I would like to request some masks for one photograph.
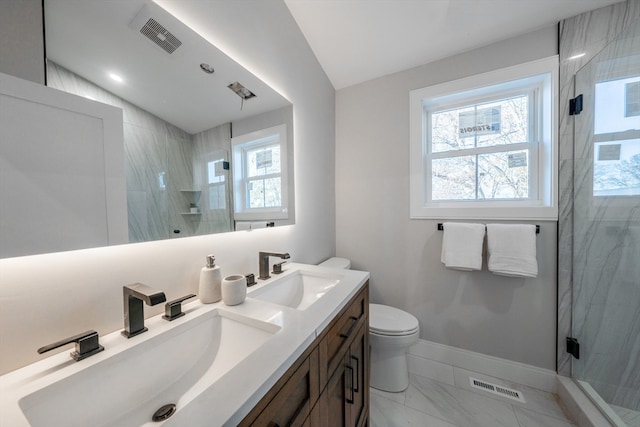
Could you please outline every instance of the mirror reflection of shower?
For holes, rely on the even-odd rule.
[[[293,131],[293,109],[291,103],[258,78],[206,40],[184,23],[151,0],[129,0],[122,2],[95,0],[47,0],[44,7],[45,19],[48,86],[122,109],[126,167],[129,243],[234,231],[240,222],[234,215],[231,146],[232,128],[234,136],[285,123],[288,130],[288,150],[292,153]],[[290,198],[286,218],[265,217],[260,219],[281,225],[294,223],[294,200]],[[294,182],[292,177],[285,184],[292,194]]]

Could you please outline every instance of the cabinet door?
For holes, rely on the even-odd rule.
[[[345,362],[345,357],[329,379],[326,387],[320,398],[321,412],[321,427],[343,427],[348,425],[348,416],[347,412],[348,408],[345,402],[347,397],[348,381],[351,377],[350,373]]]
[[[355,334],[354,340],[340,364],[328,381],[327,386],[321,397],[321,408],[323,416],[321,426],[326,427],[346,426],[350,427],[363,426],[367,422],[369,409],[368,336],[368,324],[363,324]]]
[[[347,378],[347,384],[351,387],[346,391],[349,419],[349,425],[354,427],[363,425],[368,417],[369,407],[369,377],[368,368],[369,364],[368,357],[368,325],[365,324],[359,329],[351,346],[346,363],[351,366],[351,370],[347,369],[347,374],[353,374],[354,378]]]
[[[366,286],[343,310],[340,315],[331,322],[326,333],[319,346],[320,352],[320,388],[323,389],[328,379],[343,361],[344,357],[348,352],[348,347],[353,339],[355,333],[364,322],[368,312],[368,289]]]
[[[0,73],[0,186],[2,243],[0,247],[0,258],[73,250],[128,243],[128,229],[122,113],[121,109]]]

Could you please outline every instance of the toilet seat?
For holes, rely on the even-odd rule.
[[[391,336],[402,336],[411,335],[418,332],[419,326],[418,320],[412,315],[399,309],[393,307],[377,304],[369,304],[369,310],[370,332],[378,335]]]

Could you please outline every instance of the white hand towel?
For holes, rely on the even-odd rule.
[[[443,232],[444,230],[441,258],[441,262],[448,268],[471,271],[472,270],[481,270],[482,266],[482,250],[485,231],[485,224],[447,222],[443,224]]]
[[[513,225],[509,224],[487,224],[488,269],[495,274],[522,277],[537,277],[538,272],[538,268],[536,256],[536,226],[524,224]]]

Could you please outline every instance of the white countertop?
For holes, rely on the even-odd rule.
[[[265,281],[259,280],[256,286],[249,288],[246,302],[236,306],[226,306],[221,302],[205,305],[197,301],[184,305],[185,316],[170,323],[157,316],[146,320],[147,332],[128,341],[117,331],[100,338],[100,343],[105,347],[104,351],[79,362],[72,361],[67,351],[60,353],[0,377],[0,426],[17,427],[30,425],[19,407],[20,399],[49,384],[80,371],[146,339],[151,338],[197,315],[206,313],[217,308],[261,321],[277,325],[281,328],[262,345],[183,407],[179,407],[175,414],[166,421],[150,423],[155,426],[171,427],[188,426],[192,427],[221,425],[234,426],[240,422],[324,329],[331,320],[362,287],[369,277],[369,273],[352,270],[342,270],[303,264],[289,263],[284,265],[284,273]],[[336,275],[341,277],[340,283],[306,310],[298,310],[251,298],[251,293],[273,281],[292,273],[297,270]],[[48,427],[66,426],[63,418],[58,425],[53,419]]]

